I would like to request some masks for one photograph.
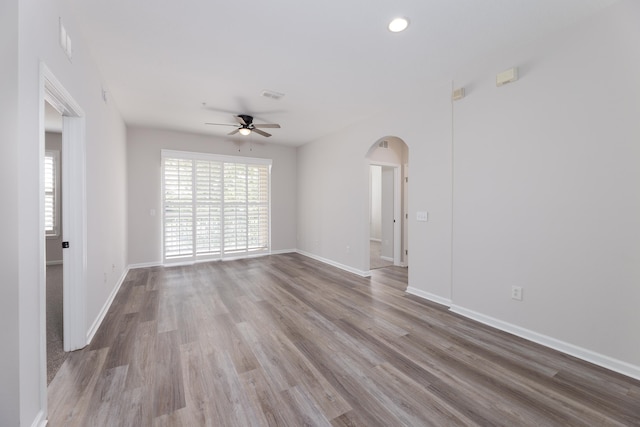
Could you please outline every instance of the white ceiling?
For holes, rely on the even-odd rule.
[[[207,126],[203,122],[234,123],[232,115],[244,113],[254,115],[256,122],[280,123],[283,129],[273,129],[268,142],[299,145],[336,131],[409,96],[417,85],[426,85],[431,80],[450,77],[452,71],[477,58],[503,47],[525,42],[560,29],[617,0],[330,0],[308,2],[297,0],[248,0],[237,2],[213,0],[68,0],[82,20],[82,30],[108,86],[110,99],[116,103],[126,123],[223,136],[232,128]],[[407,31],[395,35],[386,29],[387,23],[395,16],[406,16],[412,22]],[[285,97],[276,101],[259,96],[264,89],[285,93]]]

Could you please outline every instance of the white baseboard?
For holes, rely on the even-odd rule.
[[[459,306],[453,305],[449,308],[453,312],[487,325],[542,345],[559,351],[600,366],[633,378],[640,380],[640,367],[595,352],[569,343],[529,330]]]
[[[40,410],[31,425],[31,427],[44,427],[47,425],[48,421],[45,417],[44,411]]]
[[[199,263],[219,261],[229,261],[241,259],[254,258],[265,256],[292,253],[296,253],[296,249],[285,249],[281,250],[274,250],[270,252],[265,252],[257,254],[246,255],[235,257],[229,257],[200,260],[191,260],[183,262],[176,262],[164,263],[160,261],[132,264],[127,267],[130,269],[146,268],[155,267],[168,267],[192,265]]]
[[[362,271],[334,261],[297,249],[287,249],[283,250],[278,250],[254,255],[249,257],[245,256],[236,258],[224,258],[221,260],[230,260],[264,256],[269,255],[275,255],[293,253],[297,253],[344,270],[362,277],[368,277],[371,275],[370,271]],[[212,259],[213,260],[207,260],[191,261],[179,263],[169,263],[155,262],[132,264],[128,266],[128,269],[132,269],[153,267],[162,266],[166,267],[188,265],[192,265],[198,262],[202,262],[217,261]]]
[[[449,307],[451,306],[451,300],[439,296],[413,287],[408,287],[406,291],[408,293],[430,301]]]
[[[281,250],[273,250],[269,253],[272,255],[285,254],[291,253],[295,253],[297,252],[296,249],[283,249]]]
[[[108,298],[97,317],[90,328],[87,333],[87,338],[86,342],[88,346],[89,345],[101,324],[118,292],[126,277],[128,273],[130,268],[126,267],[121,276],[117,282]]]
[[[381,239],[375,238],[370,238],[370,241],[381,243]]]
[[[370,277],[371,275],[370,271],[366,271],[360,270],[354,268],[316,255],[298,249],[296,252],[300,254],[332,266],[336,267],[351,273],[358,275],[362,277]]]
[[[381,259],[388,262],[394,262],[394,259],[390,257],[382,256],[380,256]]]
[[[56,265],[62,265],[63,263],[63,261],[61,260],[53,260],[51,261],[47,261],[46,264],[47,266]]]
[[[128,267],[129,270],[135,269],[142,268],[156,267],[163,266],[162,262],[157,261],[159,262],[150,262],[144,263],[130,264]]]

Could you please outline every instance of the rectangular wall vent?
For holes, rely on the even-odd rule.
[[[278,100],[282,98],[285,94],[273,91],[267,90],[263,90],[261,94],[261,96],[275,100]]]

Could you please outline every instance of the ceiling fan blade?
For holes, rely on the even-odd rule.
[[[234,135],[239,132],[239,128],[236,128],[236,129],[228,133],[227,135]]]
[[[252,131],[261,135],[265,137],[269,137],[272,135],[268,133],[260,130],[261,129],[253,128]]]
[[[204,124],[209,125],[227,126],[238,126],[235,124],[230,124],[214,123],[210,123],[208,122]]]
[[[280,128],[282,127],[278,124],[253,124],[254,128]]]
[[[244,126],[248,125],[242,117],[238,115],[239,116],[234,116],[237,122]]]

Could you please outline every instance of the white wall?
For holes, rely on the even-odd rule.
[[[452,119],[451,84],[444,82],[396,105],[392,110],[298,149],[299,249],[357,271],[364,270],[363,245],[368,201],[363,198],[369,174],[360,166],[369,146],[383,136],[396,135],[409,145],[410,184],[409,189],[410,249],[409,291],[453,306],[456,310],[640,378],[640,341],[638,337],[640,289],[640,167],[640,85],[636,84],[640,69],[640,2],[624,1],[588,21],[533,44],[502,51],[469,65],[450,77],[467,91],[467,97],[455,103]],[[495,88],[495,74],[512,66],[520,66],[521,80],[501,88]],[[524,302],[510,300],[510,285],[524,286]],[[429,211],[429,222],[415,222],[415,211]]]
[[[9,206],[17,206],[18,224],[18,235],[12,229],[4,246],[11,249],[12,255],[3,256],[3,261],[19,256],[18,268],[19,278],[12,266],[8,271],[13,277],[7,282],[10,289],[19,289],[18,322],[6,321],[3,328],[19,330],[19,362],[11,362],[10,369],[19,374],[19,388],[12,388],[11,392],[20,398],[13,398],[13,405],[8,413],[11,421],[5,425],[17,425],[13,413],[19,409],[20,425],[29,425],[43,417],[46,406],[46,363],[41,357],[41,335],[45,334],[40,284],[44,279],[44,241],[39,223],[41,203],[39,191],[41,173],[40,158],[45,146],[38,127],[43,105],[40,96],[40,60],[44,62],[84,111],[86,115],[87,217],[87,235],[86,330],[90,328],[125,269],[126,251],[126,163],[125,131],[124,124],[113,104],[103,104],[101,97],[102,81],[66,2],[59,0],[20,0],[19,5],[19,19],[14,13],[12,19],[18,22],[19,42],[18,61],[9,72],[20,76],[14,108],[17,112],[17,134],[8,140],[10,144],[17,144],[17,148],[10,148],[4,160],[9,166],[3,173],[9,173],[16,184],[4,202]],[[73,41],[74,51],[73,62],[67,59],[58,44],[58,23],[61,16]],[[3,1],[3,35],[5,14]],[[9,27],[15,26],[15,22],[8,22]],[[3,104],[6,96],[3,88]]]
[[[411,287],[429,288],[430,292],[448,297],[450,288],[451,200],[451,122],[450,83],[425,89],[419,86],[406,103],[394,105],[392,110],[363,121],[340,132],[298,148],[298,248],[319,258],[329,260],[364,275],[369,267],[368,250],[369,205],[368,196],[370,147],[381,139],[400,138],[407,144],[412,183],[409,187],[409,230],[411,234],[409,250],[416,260],[409,272],[409,283]],[[430,223],[417,223],[414,216],[417,210],[429,210]],[[433,101],[427,105],[425,99]]]
[[[271,225],[272,251],[290,251],[296,249],[296,148],[274,144],[260,140],[238,146],[232,142],[209,136],[135,127],[129,127],[127,133],[128,146],[129,238],[129,265],[162,263],[161,238],[162,234],[161,219],[161,150],[166,149],[272,159],[271,208]],[[149,214],[153,208],[156,212],[155,217]]]
[[[3,224],[18,224],[20,212],[18,208],[18,183],[15,178],[19,172],[18,127],[18,78],[19,74],[18,63],[18,0],[3,0],[0,4],[0,67],[0,124],[0,156],[3,160],[3,166],[0,170],[0,197],[3,201],[3,207],[0,214]],[[4,326],[0,330],[0,413],[0,426],[16,426],[20,423],[19,372],[20,361],[19,340],[19,283],[18,252],[15,247],[19,244],[18,226],[10,226],[3,229],[4,244],[0,246],[0,324]]]
[[[455,165],[454,216],[454,271],[453,300],[456,305],[635,366],[640,376],[640,309],[640,86],[637,81],[640,74],[640,3],[623,2],[594,19],[535,44],[498,54],[455,75],[456,85],[468,87],[467,97],[454,104]],[[501,88],[494,87],[494,74],[512,66],[520,66],[521,80]],[[510,299],[511,285],[524,287],[524,299],[521,303]]]

